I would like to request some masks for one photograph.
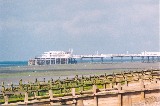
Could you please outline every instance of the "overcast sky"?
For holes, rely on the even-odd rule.
[[[104,54],[111,53],[126,53],[127,50],[130,53],[139,53],[143,51],[159,51],[159,10],[159,0],[0,0],[0,61],[4,61],[27,60],[45,52],[45,51],[56,50],[68,51],[69,48],[73,48],[75,54],[93,54],[97,51]]]

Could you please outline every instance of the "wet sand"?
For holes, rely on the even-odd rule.
[[[14,84],[18,84],[19,80],[22,79],[23,79],[23,83],[28,83],[29,81],[33,82],[36,78],[39,80],[43,80],[44,77],[46,80],[46,81],[51,79],[51,78],[55,80],[59,78],[60,76],[60,79],[63,79],[67,77],[72,78],[76,75],[82,75],[86,76],[93,75],[98,75],[106,73],[106,74],[110,74],[114,72],[119,73],[117,72],[126,71],[137,71],[149,69],[160,69],[160,63],[156,62],[157,63],[146,63],[136,62],[130,63],[132,62],[129,62],[125,63],[107,63],[103,64],[93,63],[77,64],[61,65],[57,65],[39,66],[28,66],[14,67],[10,67],[0,68],[0,82],[5,82],[6,84],[10,84],[11,82]]]

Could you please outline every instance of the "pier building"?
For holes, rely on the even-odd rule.
[[[44,65],[61,64],[76,64],[78,59],[79,60],[82,61],[82,60],[89,59],[92,61],[90,62],[96,62],[94,61],[98,59],[101,61],[98,61],[102,63],[106,62],[103,60],[110,58],[110,62],[114,62],[114,59],[119,59],[122,63],[124,59],[125,58],[129,58],[131,62],[133,62],[135,58],[141,60],[141,62],[160,62],[160,52],[142,52],[138,54],[127,54],[129,53],[123,54],[100,54],[96,53],[98,54],[88,55],[74,55],[72,54],[73,50],[69,50],[69,52],[59,51],[53,51],[45,52],[40,56],[33,58],[35,59],[31,59],[28,61],[28,65]]]
[[[76,61],[74,57],[73,59],[72,51],[67,52],[61,51],[48,51],[50,52],[45,52],[40,56],[33,58],[35,59],[31,59],[28,61],[28,65],[44,65],[59,64],[72,64],[76,63]]]

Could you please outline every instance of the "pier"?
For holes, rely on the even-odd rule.
[[[148,62],[146,63],[153,62],[160,62],[160,52],[142,52],[138,54],[127,54],[129,53],[125,54],[101,54],[85,55],[76,55],[72,54],[72,51],[67,52],[61,51],[48,51],[50,52],[45,52],[45,53],[41,55],[43,56],[35,57],[34,59],[30,59],[28,63],[28,65],[44,65],[61,64],[76,64],[79,59],[80,61],[81,62],[86,59],[90,59],[91,62],[95,62],[97,59],[101,61],[98,62],[105,63],[106,58],[107,59],[109,59],[111,63],[116,59],[120,60],[120,62],[124,62],[122,61],[127,58],[128,60],[129,58],[131,63],[132,61],[133,63],[134,59],[139,59],[139,61],[144,62]]]
[[[138,58],[141,59],[141,62],[159,62],[160,60],[160,52],[142,52],[139,54],[102,54],[88,55],[73,55],[73,58],[78,59],[82,59],[80,60],[90,58],[93,63],[93,59],[97,59],[97,58],[101,60],[101,62],[103,62],[105,58],[110,58],[111,62],[114,62],[114,58],[119,58],[121,61],[125,58],[130,58],[130,61],[133,62],[134,58]]]

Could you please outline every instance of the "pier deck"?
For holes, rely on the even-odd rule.
[[[85,55],[74,55],[70,52],[65,52],[59,51],[61,52],[49,51],[51,52],[47,52],[43,54],[41,55],[43,56],[37,57],[34,59],[29,60],[28,64],[31,65],[43,65],[60,64],[76,64],[78,59],[82,62],[82,60],[87,59],[91,59],[91,63],[92,62],[96,59],[101,59],[100,63],[101,62],[104,62],[105,57],[106,58],[110,58],[112,63],[113,62],[114,62],[115,57],[116,58],[120,58],[121,62],[123,61],[123,58],[130,58],[132,63],[135,57],[136,58],[140,58],[138,59],[142,61],[140,62],[159,62],[160,60],[160,52],[143,52],[139,54],[127,54],[129,53],[125,54],[101,54]]]

